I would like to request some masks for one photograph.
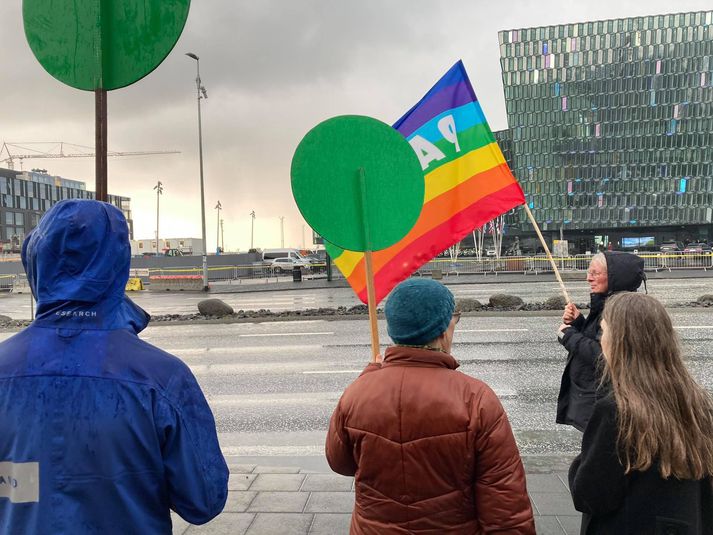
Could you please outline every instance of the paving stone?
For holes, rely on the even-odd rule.
[[[205,535],[244,535],[254,519],[255,515],[247,513],[223,513],[210,522],[200,526],[191,526],[187,531],[185,535],[196,535],[200,534]]]
[[[559,477],[563,484],[566,488],[568,492],[570,491],[569,484],[568,473],[566,472],[558,472],[555,474]]]
[[[251,486],[253,482],[258,476],[257,474],[243,473],[235,473],[229,475],[228,487],[229,491],[241,491],[248,490]]]
[[[565,535],[565,532],[555,516],[547,516],[545,517],[539,516],[535,518],[536,535]]]
[[[251,490],[262,491],[298,491],[305,479],[306,475],[302,474],[265,474],[263,473],[258,475],[251,487]]]
[[[308,535],[329,535],[348,534],[349,532],[351,520],[351,514],[316,514],[311,528]]]
[[[311,474],[307,476],[302,485],[301,490],[304,491],[349,491],[353,490],[353,478],[332,474],[325,474]]]
[[[551,515],[563,515],[576,516],[578,513],[574,508],[569,494],[549,493],[531,492],[530,497],[534,502],[540,514],[544,516]]]
[[[180,516],[173,512],[171,512],[172,528],[172,535],[183,535],[186,530],[190,525],[187,521],[183,520]]]
[[[577,513],[577,516],[569,516],[559,515],[558,519],[564,530],[567,535],[579,535],[581,527],[581,515]]]
[[[269,466],[257,465],[253,471],[256,473],[277,473],[294,474],[299,473],[300,469],[298,467],[282,466]]]
[[[313,520],[314,514],[268,513],[259,513],[245,535],[307,535]]]
[[[305,512],[344,513],[351,513],[354,507],[354,503],[355,497],[353,493],[349,492],[312,492],[305,508]]]
[[[251,464],[246,464],[234,463],[236,464],[227,463],[229,468],[230,473],[252,473],[255,469],[257,465]]]
[[[544,493],[568,493],[568,489],[564,485],[561,479],[555,474],[527,474],[527,487],[529,492]]]
[[[533,513],[533,515],[538,515],[540,514],[534,502],[530,496],[530,501]]]
[[[306,503],[309,497],[309,493],[303,492],[260,492],[251,503],[248,511],[253,512],[303,512]]]
[[[230,491],[228,494],[228,498],[223,512],[245,512],[247,508],[257,495],[257,492],[253,491]]]

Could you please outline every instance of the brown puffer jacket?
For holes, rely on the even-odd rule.
[[[396,346],[387,349],[382,366],[372,365],[344,392],[331,419],[326,446],[327,459],[333,470],[341,474],[356,476],[356,501],[350,530],[353,535],[420,534],[479,534],[483,533],[534,534],[535,530],[530,501],[526,492],[525,474],[507,417],[496,395],[485,383],[456,371],[458,363],[452,356],[436,351]]]

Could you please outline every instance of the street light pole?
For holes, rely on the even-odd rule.
[[[201,82],[199,67],[199,57],[191,52],[185,54],[196,61],[197,71],[196,81],[197,93],[198,115],[199,151],[200,181],[201,205],[202,240],[203,244],[202,269],[203,275],[203,291],[209,291],[208,281],[207,252],[206,226],[205,211],[204,188],[203,158],[202,137],[201,106],[201,98],[207,98],[207,93]]]
[[[251,217],[251,236],[250,249],[253,250],[254,248],[254,223],[256,215],[254,211],[251,211],[250,215]]]
[[[285,217],[284,216],[280,216],[279,219],[280,219],[281,231],[281,248],[284,248],[284,221]]]
[[[217,216],[216,239],[216,250],[220,250],[220,230],[221,224],[220,213],[222,206],[219,200],[218,201],[216,207],[215,207],[217,211]]]
[[[157,205],[156,234],[156,238],[157,256],[160,252],[159,229],[160,200],[160,195],[162,195],[163,189],[162,183],[159,179],[156,186],[152,189],[156,190],[157,196]]]
[[[225,251],[224,244],[224,230],[223,226],[224,220],[222,219],[220,219],[220,223],[221,243],[221,251],[223,252]]]

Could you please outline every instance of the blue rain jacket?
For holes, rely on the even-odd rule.
[[[85,200],[67,200],[54,205],[23,243],[22,260],[38,305],[34,323],[0,345],[0,534],[171,534],[170,508],[192,524],[204,524],[222,511],[227,497],[228,470],[218,444],[214,418],[201,390],[188,367],[177,358],[139,339],[137,334],[146,327],[150,316],[124,296],[130,261],[127,224],[122,213],[110,204]]]

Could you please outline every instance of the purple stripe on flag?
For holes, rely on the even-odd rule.
[[[477,99],[468,81],[464,80],[454,85],[445,87],[425,101],[420,103],[416,106],[405,116],[396,123],[395,127],[403,136],[407,137],[425,123],[434,117],[450,109],[458,107],[470,102],[477,102]]]

